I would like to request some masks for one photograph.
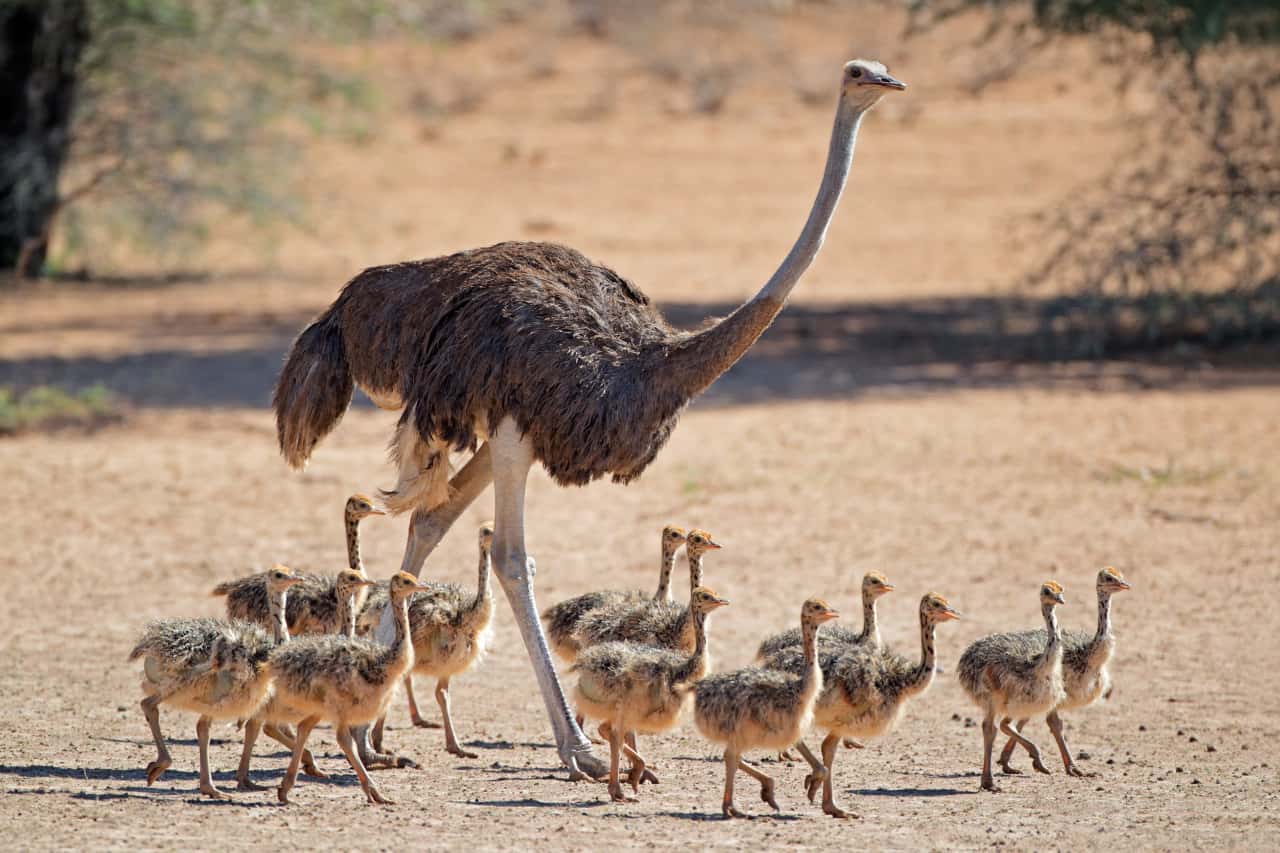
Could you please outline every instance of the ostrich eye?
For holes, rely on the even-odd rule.
[[[850,77],[855,79],[861,77],[862,73],[861,69],[855,68],[850,71]]]

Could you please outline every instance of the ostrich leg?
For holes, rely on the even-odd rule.
[[[415,511],[412,516],[401,569],[418,577],[426,560],[456,520],[492,481],[491,455],[488,443],[484,443],[472,456],[463,467],[450,481],[450,497],[447,502],[429,511]],[[368,725],[352,729],[360,758],[365,767],[382,766],[417,766],[406,758],[381,753],[381,728],[384,718],[378,721],[378,742],[374,749],[370,748]],[[388,645],[394,636],[394,617],[388,607],[374,632],[376,640]],[[406,686],[410,683],[411,676],[406,676]]]
[[[527,476],[534,460],[531,448],[522,438],[514,422],[504,418],[490,439],[495,495],[495,532],[492,552],[494,569],[510,603],[527,650],[551,721],[560,758],[571,769],[570,779],[606,777],[609,768],[591,751],[589,742],[573,718],[556,673],[541,624],[533,592],[534,560],[527,555],[524,542],[523,513]]]

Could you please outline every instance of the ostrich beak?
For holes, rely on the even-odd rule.
[[[894,90],[901,91],[906,89],[907,85],[903,82],[893,77],[886,73],[880,74],[869,74],[867,79],[863,81],[861,85],[867,85],[878,86]]]

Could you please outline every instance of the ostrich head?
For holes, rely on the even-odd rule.
[[[811,598],[806,601],[802,607],[801,616],[803,623],[811,625],[818,625],[835,619],[839,617],[838,611],[828,605],[824,600],[817,598]]]
[[[662,536],[664,551],[673,552],[686,542],[687,534],[684,528],[672,525],[668,525],[663,529]]]
[[[374,582],[368,579],[355,570],[346,569],[338,573],[335,583],[335,587],[338,596],[349,596],[354,595],[358,589],[375,586]]]
[[[1063,589],[1060,585],[1053,581],[1046,581],[1042,586],[1040,592],[1041,603],[1046,606],[1065,605],[1066,603],[1063,593]]]
[[[353,494],[348,500],[345,507],[346,513],[350,518],[361,519],[373,515],[386,515],[386,511],[374,503],[371,498],[362,494]]]
[[[699,555],[710,550],[719,550],[722,546],[715,542],[707,531],[699,529],[693,529],[688,532],[686,549]]]
[[[715,609],[729,605],[729,600],[718,596],[714,591],[707,587],[699,586],[691,592],[691,602],[695,611],[704,614],[708,613]]]
[[[288,567],[277,563],[267,572],[267,588],[269,593],[278,595],[303,580],[301,576],[297,575]]]
[[[481,550],[486,553],[490,552],[495,532],[495,526],[493,521],[487,521],[480,526],[478,532],[478,543]]]
[[[1099,592],[1111,593],[1125,591],[1131,589],[1130,585],[1118,570],[1109,566],[1099,570],[1096,583]]]
[[[865,601],[873,601],[885,594],[894,591],[895,587],[887,581],[881,573],[872,571],[865,574],[862,584],[862,594]]]
[[[881,63],[873,60],[854,59],[844,65],[842,84],[842,101],[862,111],[870,109],[886,94],[892,91],[900,91],[906,89],[906,84],[889,75],[887,67]]]
[[[947,599],[937,593],[930,592],[921,599],[920,610],[922,619],[934,624],[944,621],[960,619],[961,615],[949,605]]]

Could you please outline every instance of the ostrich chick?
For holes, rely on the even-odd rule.
[[[1000,730],[1023,746],[1031,754],[1035,770],[1047,773],[1036,746],[1012,728],[1011,721],[1049,713],[1065,700],[1062,665],[1063,650],[1055,609],[1065,603],[1062,588],[1056,582],[1048,581],[1041,586],[1039,596],[1046,627],[1040,643],[1028,639],[1030,632],[994,634],[980,639],[969,646],[960,658],[958,672],[960,683],[973,701],[984,713],[983,730],[984,750],[981,789],[997,792],[991,773],[991,758],[998,718]]]
[[[436,681],[435,695],[442,715],[446,751],[460,757],[475,758],[476,754],[462,749],[458,743],[452,721],[449,688],[451,678],[465,671],[482,659],[487,652],[491,639],[492,594],[489,585],[493,523],[487,522],[480,527],[478,536],[479,560],[477,588],[474,595],[453,584],[429,583],[425,585],[428,591],[416,595],[410,600],[408,609],[410,629],[414,650],[414,667],[403,679],[413,724],[420,727],[434,727],[421,717],[412,686],[413,674],[434,676]],[[371,745],[376,752],[381,752],[385,715],[377,721],[371,733]]]
[[[608,642],[629,642],[655,646],[687,653],[692,651],[695,644],[693,610],[666,600],[653,599],[637,601],[625,601],[593,611],[584,618],[577,636],[581,647]],[[689,532],[686,543],[686,554],[689,566],[691,591],[702,585],[702,559],[707,551],[718,550],[722,547],[705,530],[695,529]]]
[[[208,797],[225,800],[229,796],[214,785],[209,765],[208,752],[210,725],[215,720],[251,719],[270,695],[271,679],[266,664],[275,643],[260,626],[246,622],[204,618],[162,620],[150,623],[128,657],[130,661],[143,658],[142,707],[157,748],[157,757],[147,766],[147,784],[152,785],[172,763],[159,723],[159,707],[163,704],[198,714],[196,729],[199,748],[199,790]],[[270,609],[282,619],[287,591],[301,580],[285,567],[278,566],[265,573]]]
[[[839,625],[833,625],[823,631],[820,641],[820,648],[842,651],[846,646],[867,645],[878,650],[882,645],[875,606],[879,598],[895,589],[881,573],[873,571],[865,574],[861,586],[863,621],[861,631],[857,632]],[[756,662],[766,666],[770,665],[770,660],[786,649],[800,647],[802,638],[799,628],[791,628],[772,636],[763,641],[757,651]]]
[[[253,746],[261,730],[290,750],[294,749],[296,736],[289,727],[298,723],[308,715],[288,705],[279,693],[274,693],[256,716],[246,722],[241,758],[236,777],[238,790],[263,790],[264,788],[251,781],[249,774]],[[374,583],[355,570],[346,569],[337,574],[335,586],[339,599],[339,624],[350,626],[356,597]],[[302,752],[302,773],[315,778],[328,778],[316,766],[310,751],[304,748]],[[290,639],[284,613],[276,614],[275,642],[278,646],[287,643]]]
[[[354,629],[351,615],[345,623],[339,619],[340,601],[334,576],[303,574],[301,583],[288,597],[287,622],[290,635],[327,634],[345,631],[350,634]],[[266,573],[259,573],[219,584],[211,591],[214,596],[226,595],[227,618],[253,622],[273,631],[273,625],[266,589]],[[347,500],[344,510],[344,522],[349,568],[365,576],[360,553],[359,524],[368,516],[385,515],[385,511],[364,495],[354,494]],[[357,600],[356,614],[363,603],[362,597]]]
[[[299,723],[293,756],[277,794],[283,804],[296,780],[303,750],[312,729],[323,719],[334,723],[338,742],[356,774],[369,803],[389,803],[374,786],[354,746],[351,728],[371,722],[384,714],[394,687],[413,666],[414,653],[409,634],[407,604],[412,593],[429,591],[410,574],[401,571],[390,578],[390,599],[396,633],[389,647],[363,638],[334,635],[301,638],[277,649],[269,659],[268,668],[275,680],[276,690],[284,704],[306,715]]]
[[[882,644],[877,617],[876,605],[879,598],[895,589],[880,572],[865,573],[861,586],[863,621],[861,631],[856,632],[838,625],[833,625],[823,631],[820,641],[820,650],[838,653],[853,646],[866,645],[875,649],[881,648]],[[790,650],[790,659],[797,660],[802,635],[798,628],[791,628],[767,638],[760,646],[757,652],[757,664],[778,669],[775,665],[776,660]],[[787,749],[778,755],[779,760],[790,761],[794,758]],[[845,746],[851,748],[862,748],[862,745],[851,739],[845,739]]]
[[[1104,567],[1097,575],[1098,622],[1095,634],[1069,630],[1063,634],[1063,678],[1066,700],[1047,715],[1046,722],[1055,739],[1067,774],[1079,777],[1096,775],[1080,770],[1076,765],[1066,742],[1059,712],[1089,706],[1108,693],[1111,681],[1108,665],[1114,652],[1115,638],[1111,630],[1110,611],[1111,595],[1128,590],[1132,587],[1114,567]],[[1010,737],[1001,754],[1000,764],[1004,773],[1015,774],[1022,772],[1008,764],[1018,741]],[[1034,631],[1025,636],[1028,642],[1043,645],[1045,641],[1044,632]],[[1026,722],[1025,718],[1019,720],[1015,727],[1020,733]]]
[[[588,614],[607,606],[612,606],[624,601],[640,602],[649,596],[639,590],[624,591],[602,590],[585,593],[555,604],[542,612],[542,619],[546,627],[547,640],[553,652],[564,661],[571,663],[575,660],[580,647],[575,635]],[[661,556],[659,582],[653,601],[670,601],[670,577],[678,550],[686,541],[686,530],[670,525],[663,529],[661,536]]]
[[[819,656],[824,675],[824,686],[815,705],[813,726],[827,733],[821,747],[822,761],[818,761],[801,740],[797,745],[814,772],[805,781],[810,802],[814,799],[818,785],[823,784],[823,813],[839,818],[853,817],[834,802],[833,765],[840,738],[868,739],[885,735],[897,725],[909,700],[924,693],[930,686],[936,673],[935,630],[938,623],[961,618],[944,597],[929,592],[921,600],[919,609],[921,656],[918,664],[886,648],[855,646],[838,653],[820,649]],[[796,673],[804,663],[793,649],[776,666]]]
[[[814,598],[804,602],[801,613],[802,648],[804,665],[802,674],[754,667],[708,677],[699,682],[695,690],[695,722],[700,732],[711,741],[724,744],[725,781],[722,808],[723,817],[744,817],[733,802],[734,778],[737,770],[742,770],[761,782],[761,799],[777,811],[773,779],[741,758],[742,753],[753,748],[781,750],[799,740],[811,721],[815,701],[822,689],[823,677],[816,653],[816,638],[820,624],[838,617],[838,613],[820,599]]]
[[[637,732],[656,733],[668,730],[676,724],[691,688],[706,672],[706,618],[710,612],[730,603],[701,585],[692,591],[689,608],[694,613],[695,649],[688,655],[651,646],[614,642],[592,646],[581,653],[571,670],[579,674],[574,696],[580,714],[601,721],[600,733],[610,744],[609,792],[614,801],[629,801],[622,793],[618,775],[621,752],[626,751],[633,764],[628,780],[636,792],[647,762],[629,745],[624,745],[624,738]]]

